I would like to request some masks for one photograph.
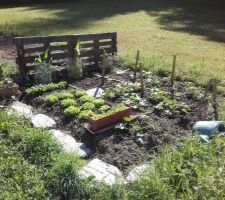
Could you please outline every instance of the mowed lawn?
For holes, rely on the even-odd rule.
[[[81,1],[77,1],[49,4],[4,7],[0,8],[0,30],[4,30],[5,24],[16,34],[21,36],[38,35],[53,35],[115,31],[118,32],[118,37],[119,53],[123,55],[135,56],[136,51],[138,48],[143,56],[150,56],[155,55],[160,56],[164,59],[172,62],[172,55],[177,54],[178,60],[182,67],[187,67],[192,65],[192,69],[198,68],[200,72],[211,76],[215,75],[222,79],[225,67],[225,7],[222,0],[211,1],[177,0],[170,1],[164,0],[85,0]]]

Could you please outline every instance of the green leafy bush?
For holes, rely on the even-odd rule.
[[[95,106],[98,108],[104,105],[105,102],[104,99],[95,99],[94,102]]]
[[[73,99],[73,94],[72,94],[69,92],[65,92],[60,94],[59,93],[58,97],[60,100],[65,99],[69,99],[67,98]]]
[[[67,87],[67,82],[61,81],[63,82],[56,83],[44,84],[40,84],[27,89],[26,90],[27,95],[32,96],[43,94],[43,93],[55,90],[58,90],[63,89]]]
[[[86,95],[84,95],[78,99],[81,101],[79,102],[84,103],[88,102],[93,103],[94,102],[94,98]]]
[[[70,106],[76,106],[76,101],[73,99],[67,98],[69,99],[65,99],[60,102],[60,103],[62,107],[62,108],[66,108]]]
[[[82,107],[83,110],[92,110],[96,107],[95,106],[93,103],[87,102],[83,104]]]
[[[83,90],[77,90],[75,93],[75,97],[78,98],[82,97],[82,96],[86,95],[86,92]]]
[[[51,106],[55,104],[55,102],[56,104],[58,100],[57,96],[53,95],[47,95],[44,99],[44,101],[47,106]]]
[[[72,117],[73,117],[79,114],[80,112],[80,108],[74,106],[70,106],[64,110],[64,112],[65,116],[69,118]]]

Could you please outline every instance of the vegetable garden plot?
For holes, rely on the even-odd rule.
[[[92,150],[91,158],[97,157],[110,164],[114,165],[124,171],[128,170],[132,165],[136,165],[149,160],[153,151],[158,150],[163,143],[170,143],[175,144],[177,139],[190,135],[193,124],[199,120],[207,120],[212,118],[210,113],[208,113],[208,103],[200,98],[205,94],[201,88],[190,82],[185,82],[175,81],[175,88],[174,98],[171,100],[169,77],[161,77],[149,72],[143,72],[145,89],[143,99],[141,96],[141,87],[139,82],[133,83],[131,81],[133,72],[129,71],[119,73],[111,73],[103,86],[104,94],[102,98],[95,99],[86,95],[86,90],[99,86],[102,80],[95,76],[86,78],[78,82],[73,83],[71,88],[64,83],[59,83],[60,88],[51,83],[48,89],[41,90],[47,86],[36,86],[27,90],[27,95],[24,100],[34,106],[37,112],[46,114],[53,118],[57,123],[57,129],[67,131],[79,141],[83,143]],[[130,117],[125,117],[122,122],[118,124],[112,129],[98,135],[90,134],[83,126],[88,116],[94,116],[94,118],[105,115],[121,107],[132,107],[133,113],[139,117],[132,120]],[[81,89],[74,89],[75,87]]]

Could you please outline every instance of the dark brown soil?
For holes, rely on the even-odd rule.
[[[92,135],[84,128],[82,123],[78,119],[68,120],[64,118],[63,112],[59,105],[49,108],[44,105],[41,97],[35,97],[37,98],[25,100],[35,107],[37,113],[45,113],[57,121],[57,128],[68,132],[78,140],[86,144],[92,151],[92,155],[87,159],[99,158],[108,163],[116,166],[121,170],[125,172],[134,166],[149,160],[155,151],[159,149],[161,145],[167,143],[172,144],[176,144],[176,140],[179,139],[184,138],[192,134],[191,129],[196,121],[211,119],[211,116],[207,113],[208,107],[208,103],[203,101],[198,101],[192,98],[176,97],[176,100],[181,100],[190,106],[190,110],[186,115],[178,114],[173,117],[168,117],[167,114],[154,112],[153,105],[150,101],[144,111],[148,111],[147,122],[137,121],[144,128],[142,141],[137,140],[137,134],[130,133],[130,129],[123,130],[117,129],[112,129],[101,134],[97,135]],[[99,86],[101,83],[101,79],[94,76],[92,77],[88,77],[80,81],[73,84],[75,86],[87,90]],[[110,77],[122,81],[129,81],[132,73],[128,71],[124,74],[119,76],[114,74],[110,75]],[[176,91],[185,93],[184,83],[177,81],[175,83],[176,87]],[[165,81],[160,81],[160,88],[166,91],[170,89],[169,84]],[[114,81],[107,81],[103,88],[116,85],[118,81],[112,80]],[[145,128],[148,124],[152,124],[160,129],[157,131],[150,128]],[[145,97],[148,96],[146,92]]]

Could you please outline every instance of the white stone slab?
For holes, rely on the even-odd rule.
[[[11,106],[12,109],[15,110],[16,113],[21,116],[25,116],[24,117],[29,119],[30,118],[33,116],[32,109],[32,107],[26,104],[22,103],[18,101],[14,101],[12,105]],[[9,113],[10,115],[10,112]]]
[[[124,183],[125,181],[122,175],[122,174],[118,168],[112,165],[110,165],[98,159],[94,159],[91,161],[85,166],[80,170],[80,173],[81,177],[87,178],[90,176],[94,176],[96,181],[103,182],[107,184],[108,185],[112,185],[116,183]]]
[[[86,91],[87,95],[88,95],[92,97],[98,98],[102,96],[104,91],[103,89],[99,88],[92,88],[94,89],[90,89]]]
[[[56,122],[52,119],[46,115],[42,114],[36,114],[38,115],[34,115],[31,119],[31,121],[34,127],[39,128],[53,128],[56,124]]]
[[[142,173],[146,171],[146,169],[151,165],[147,164],[143,164],[145,165],[138,166],[133,169],[129,172],[127,178],[126,176],[126,181],[129,183],[131,183],[138,179]]]
[[[55,130],[54,129],[50,130],[50,132],[55,139],[59,144],[63,146],[64,151],[74,153],[79,156],[82,157],[86,157],[90,155],[91,154],[91,150],[88,148],[82,143],[77,143],[75,139],[71,136],[70,135],[59,130]]]

